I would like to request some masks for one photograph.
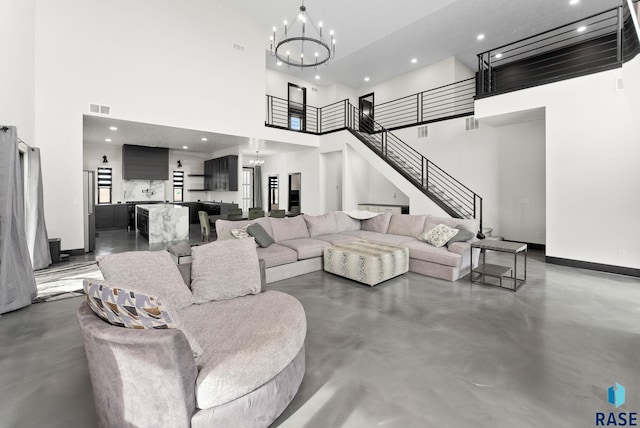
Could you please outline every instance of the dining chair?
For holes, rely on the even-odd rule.
[[[283,209],[272,209],[270,212],[269,216],[275,218],[284,218],[285,216],[285,210]]]
[[[201,228],[202,238],[203,241],[208,241],[210,236],[210,227],[209,216],[207,212],[205,211],[198,211],[198,214]]]

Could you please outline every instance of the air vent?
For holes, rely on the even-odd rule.
[[[418,134],[418,138],[426,138],[428,135],[428,126],[422,126],[417,128]]]
[[[479,127],[479,122],[472,116],[466,118],[466,131],[478,129]]]
[[[105,115],[110,115],[111,107],[106,105],[102,105],[90,103],[89,106],[89,112],[91,113]]]
[[[311,88],[312,92],[318,92],[318,88],[313,87]]]
[[[616,92],[619,92],[624,90],[624,83],[623,78],[619,77],[620,78],[616,78],[615,83],[615,88]]]
[[[245,48],[245,47],[239,44],[234,43],[233,46],[234,49],[239,51],[244,52]]]

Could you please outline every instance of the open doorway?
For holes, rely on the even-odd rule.
[[[374,130],[374,93],[370,93],[359,97],[359,109],[360,113],[359,118],[359,130],[362,132],[372,133]]]
[[[289,176],[289,188],[288,207],[288,211],[300,211],[301,203],[301,173],[290,173]]]
[[[273,210],[279,209],[279,178],[276,174],[275,176],[268,176],[268,210],[269,212]]]
[[[288,111],[289,127],[291,130],[302,131],[306,131],[306,118],[305,114],[306,110],[306,88],[290,83],[288,85]]]

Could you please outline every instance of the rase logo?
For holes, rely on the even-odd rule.
[[[627,426],[634,427],[638,426],[637,419],[637,412],[617,412],[619,413],[611,412],[607,413],[601,412],[597,412],[595,416],[596,422],[596,426]],[[607,401],[616,408],[616,409],[624,404],[626,399],[625,394],[626,394],[624,386],[617,383],[615,385],[608,388],[608,392]]]

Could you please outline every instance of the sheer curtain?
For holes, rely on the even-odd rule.
[[[40,150],[37,148],[28,148],[27,155],[28,167],[28,171],[26,203],[26,232],[27,242],[34,270],[42,269],[47,267],[52,263],[44,215],[42,177],[40,159]]]
[[[18,309],[31,304],[32,298],[36,297],[37,291],[25,233],[25,216],[23,190],[23,179],[17,140],[17,132],[15,127],[0,127],[0,314]]]

